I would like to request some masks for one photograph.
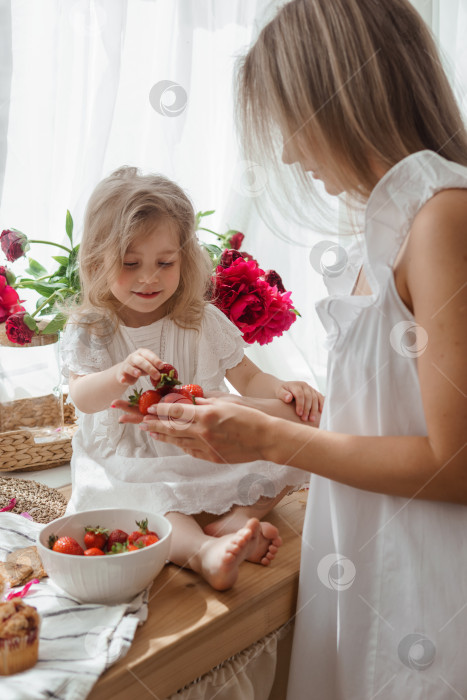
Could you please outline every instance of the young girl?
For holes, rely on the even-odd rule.
[[[350,195],[366,202],[363,253],[359,275],[351,275],[351,269],[331,281],[330,296],[318,303],[318,312],[330,336],[327,390],[320,430],[297,425],[221,399],[201,400],[183,436],[160,419],[147,422],[159,441],[180,445],[190,454],[217,462],[259,457],[313,471],[304,526],[301,572],[287,700],[398,700],[467,698],[467,559],[466,360],[467,352],[467,132],[429,31],[408,0],[293,0],[266,26],[243,61],[239,79],[240,113],[248,142],[263,148],[246,156],[264,166],[281,130],[283,135],[282,159],[303,173],[310,189],[310,173],[322,181],[328,193]]]
[[[69,379],[69,394],[79,413],[79,429],[73,440],[72,475],[72,496],[67,512],[119,504],[167,514],[173,525],[170,559],[176,564],[190,567],[202,575],[215,589],[223,590],[233,585],[243,559],[268,565],[282,543],[276,526],[257,520],[270,510],[287,490],[301,486],[306,479],[303,471],[262,461],[220,468],[184,454],[178,447],[159,445],[144,432],[124,422],[138,422],[143,416],[123,416],[109,407],[128,409],[128,402],[116,400],[133,385],[147,389],[152,388],[149,377],[157,381],[164,361],[175,366],[183,383],[198,383],[206,391],[226,391],[224,375],[238,391],[253,397],[270,397],[269,410],[282,411],[310,424],[318,424],[323,397],[303,382],[284,382],[260,371],[244,354],[241,332],[213,305],[204,300],[210,277],[210,264],[195,236],[193,207],[181,188],[162,176],[140,176],[135,168],[123,168],[101,182],[93,192],[88,206],[80,250],[82,301],[67,324],[62,346],[64,373]],[[222,516],[202,530],[192,515],[207,512]],[[295,410],[289,405],[295,398]]]

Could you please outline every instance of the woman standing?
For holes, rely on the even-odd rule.
[[[467,696],[465,653],[467,645],[467,567],[464,552],[467,535],[466,384],[467,134],[429,31],[407,0],[293,0],[266,26],[242,63],[239,79],[239,97],[245,141],[267,152],[274,148],[278,132],[283,137],[283,160],[322,180],[329,194],[345,193],[366,202],[363,257],[358,279],[342,279],[341,290],[316,305],[329,335],[328,389],[320,429],[297,425],[244,405],[213,398],[201,401],[190,427],[180,431],[154,417],[145,426],[160,440],[174,443],[196,457],[229,462],[265,459],[313,472],[303,535],[301,572],[288,700],[369,700],[373,698],[427,698],[437,700]]]

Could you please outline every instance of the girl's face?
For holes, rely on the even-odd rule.
[[[121,271],[109,289],[122,306],[118,310],[118,314],[124,324],[133,327],[148,325],[166,316],[167,303],[177,289],[180,281],[180,252],[179,237],[174,227],[165,219],[150,225],[130,245],[125,254]]]
[[[322,180],[326,191],[331,195],[340,195],[344,190],[343,186],[339,184],[336,178],[326,165],[324,158],[320,159],[318,154],[309,154],[303,155],[301,151],[297,148],[295,141],[295,137],[289,137],[288,139],[284,138],[282,156],[282,161],[286,164],[291,164],[298,162],[306,172],[311,172],[313,178]]]

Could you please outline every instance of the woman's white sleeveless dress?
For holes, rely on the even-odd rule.
[[[287,700],[445,700],[467,698],[467,506],[408,499],[363,491],[312,475],[303,534],[300,582]],[[365,213],[364,271],[373,293],[369,296],[350,296],[356,278],[339,278],[341,291],[317,303],[318,313],[329,335],[328,389],[320,428],[354,435],[427,435],[416,360],[427,340],[422,331],[414,345],[415,319],[397,295],[392,269],[398,251],[418,210],[438,191],[448,188],[467,188],[467,168],[448,161],[431,151],[420,151],[399,162],[379,182],[370,196]]]

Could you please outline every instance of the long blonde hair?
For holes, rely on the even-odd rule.
[[[205,303],[205,297],[209,286],[211,270],[209,258],[198,242],[195,231],[195,216],[193,206],[184,191],[172,181],[160,175],[141,175],[136,167],[122,167],[100,182],[92,193],[86,210],[83,234],[79,252],[79,270],[81,286],[81,298],[79,304],[67,309],[77,323],[82,319],[82,323],[98,334],[100,324],[107,333],[109,322],[118,325],[118,303],[110,290],[110,286],[123,267],[124,256],[131,243],[143,232],[148,224],[166,219],[174,225],[179,237],[180,255],[180,280],[177,290],[168,302],[168,316],[182,327],[199,328]]]
[[[237,76],[237,118],[248,158],[257,163],[284,170],[279,161],[283,141],[293,137],[294,146],[302,156],[318,150],[347,192],[356,201],[366,201],[377,180],[369,156],[388,169],[413,152],[430,149],[450,160],[467,166],[467,134],[459,108],[442,66],[435,43],[427,26],[408,0],[292,0],[280,9],[276,17],[264,27],[255,43],[239,64]],[[285,195],[298,204],[310,195],[323,212],[323,207],[308,175],[299,166],[293,166],[295,192],[290,188]]]

